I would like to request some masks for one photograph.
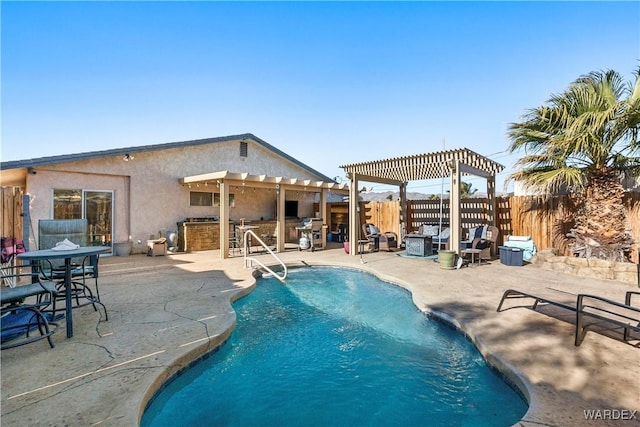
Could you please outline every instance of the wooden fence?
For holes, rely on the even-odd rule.
[[[23,192],[21,188],[17,187],[1,187],[1,207],[2,213],[1,232],[0,236],[5,237],[15,237],[19,239],[23,239],[23,221],[22,217],[23,207]]]
[[[546,200],[541,197],[523,196],[503,198],[499,198],[498,221],[501,232],[506,235],[524,235],[531,236],[538,249],[557,248],[561,254],[569,255],[567,245],[566,235],[573,226],[572,217],[576,209],[574,196],[563,195]],[[633,262],[638,263],[638,250],[640,246],[640,192],[626,192],[623,200],[628,229],[636,242],[632,248],[631,256]]]
[[[568,254],[568,242],[566,236],[573,224],[571,220],[575,207],[575,197],[564,195],[548,199],[531,196],[496,197],[496,225],[500,230],[498,244],[502,244],[506,236],[512,235],[523,236],[531,236],[538,250],[557,247],[561,254]],[[361,204],[361,219],[377,224],[382,230],[400,233],[399,226],[400,205],[396,200],[389,202],[365,202]],[[408,202],[407,215],[407,233],[416,230],[423,223],[438,224],[440,220],[440,200],[413,200]],[[488,200],[484,198],[461,199],[462,227],[469,228],[484,224],[488,222]],[[627,192],[624,197],[624,204],[630,232],[637,242],[632,251],[632,260],[637,263],[640,244],[640,192]],[[449,226],[449,199],[444,199],[442,205],[442,223]]]

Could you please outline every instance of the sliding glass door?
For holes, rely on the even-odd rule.
[[[83,192],[84,206],[84,217],[88,219],[89,244],[96,246],[112,246],[113,216],[113,192],[109,191],[102,191],[86,190]]]

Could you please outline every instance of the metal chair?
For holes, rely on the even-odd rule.
[[[42,281],[37,272],[30,266],[13,266],[2,267],[2,277],[11,278],[14,287],[0,287],[0,315],[2,319],[0,330],[1,340],[0,349],[7,349],[31,343],[46,338],[51,348],[55,347],[51,337],[57,329],[58,324],[49,320],[44,312],[45,308],[53,304],[58,293],[55,283],[50,281]],[[38,329],[39,335],[31,334],[34,329]]]
[[[240,251],[240,241],[239,232],[236,227],[233,227],[232,231],[231,229],[231,234],[229,238],[229,245],[231,252],[232,255],[235,255],[236,251]]]
[[[16,260],[15,256],[20,253],[26,252],[23,240],[21,240],[11,237],[1,237],[1,252],[0,259],[1,263],[0,267],[2,268],[0,276],[0,284],[2,284],[11,287],[15,287],[15,278],[9,273],[5,276],[4,271],[12,272],[10,268],[16,266]]]
[[[89,257],[73,258],[71,274],[72,278],[74,308],[92,304],[97,312],[97,304],[101,305],[105,312],[105,317],[108,321],[108,314],[106,308],[100,299],[98,280],[98,267],[99,255]],[[57,243],[66,239],[81,246],[88,246],[88,223],[86,219],[67,219],[63,220],[53,219],[39,220],[38,235],[39,249],[49,249],[54,247]],[[42,274],[45,280],[57,281],[59,287],[64,285],[64,276],[65,272],[64,261],[60,260],[57,264],[53,261],[46,261],[40,266]],[[88,284],[88,280],[94,280],[95,293]],[[51,309],[56,310],[55,303]],[[59,299],[64,297],[60,294]]]

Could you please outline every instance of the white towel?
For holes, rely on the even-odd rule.
[[[77,249],[81,246],[77,244],[75,244],[67,239],[62,240],[64,241],[58,242],[56,243],[55,247],[52,248],[52,250],[60,251]]]
[[[508,236],[508,241],[526,241],[531,240],[531,236]]]

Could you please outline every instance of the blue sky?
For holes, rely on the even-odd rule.
[[[507,127],[529,109],[543,104],[554,93],[559,93],[579,76],[595,70],[615,69],[627,79],[640,64],[640,2],[119,2],[1,2],[2,161],[221,136],[250,132],[328,176],[345,176],[339,165],[465,147],[487,156],[507,166],[498,179],[498,190],[519,156],[507,154]],[[439,193],[440,183],[409,184],[409,191]],[[486,188],[483,179],[468,179],[481,192]],[[374,186],[379,192],[390,187]]]

